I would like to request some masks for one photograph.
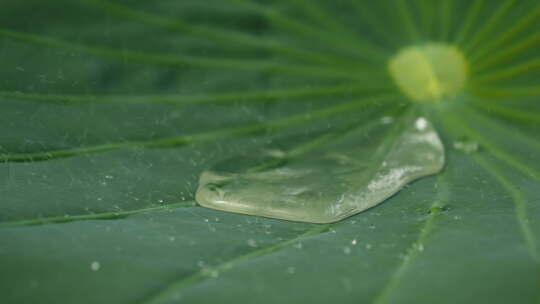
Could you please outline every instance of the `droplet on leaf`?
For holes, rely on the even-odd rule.
[[[444,149],[436,132],[425,118],[421,117],[413,120],[407,118],[404,122],[378,126],[369,132],[362,128],[352,131],[330,143],[297,157],[280,156],[277,160],[265,154],[261,160],[260,155],[251,157],[260,161],[252,161],[248,155],[239,162],[226,162],[202,173],[196,195],[196,201],[204,207],[239,213],[263,216],[288,220],[321,223],[335,222],[372,207],[393,195],[408,183],[421,177],[439,172],[444,165]],[[240,166],[250,164],[248,168]]]
[[[455,141],[453,144],[454,149],[470,154],[471,153],[477,152],[479,149],[479,145],[477,142],[468,140],[458,140],[460,141]]]
[[[257,242],[253,239],[249,238],[247,242],[248,246],[253,247],[257,247]]]
[[[96,271],[100,270],[101,266],[100,262],[96,261],[93,261],[90,266],[90,267],[92,271]]]

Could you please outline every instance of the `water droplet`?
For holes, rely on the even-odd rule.
[[[432,206],[434,207],[430,207],[427,212],[429,214],[436,214],[449,211],[450,209],[450,207],[448,206]]]
[[[263,151],[263,154],[265,154],[272,157],[277,158],[283,158],[287,156],[286,152],[280,150],[274,149],[268,149]]]
[[[415,126],[418,130],[422,131],[426,129],[428,124],[427,120],[425,118],[421,117],[415,121]]]
[[[90,265],[90,269],[93,271],[99,271],[101,267],[101,266],[100,262],[96,261],[92,261]]]
[[[290,266],[290,267],[287,268],[287,272],[290,274],[295,274],[296,270],[295,267]]]
[[[347,246],[346,245],[343,249],[344,254],[349,255],[351,252],[351,248]]]
[[[478,143],[473,141],[467,140],[459,140],[461,141],[457,141],[453,142],[453,145],[454,149],[470,154],[478,151],[480,147]]]
[[[372,245],[368,243],[365,245],[365,248],[369,250],[370,249],[372,248]]]
[[[175,241],[175,236],[170,236],[168,237],[169,241],[173,242],[171,241]]]
[[[387,138],[385,128],[392,129],[375,122],[373,129],[383,129],[373,133],[373,143],[368,146],[359,144],[359,139],[369,137],[371,133],[361,128],[336,139],[331,145],[325,145],[300,157],[279,159],[260,155],[247,156],[243,163],[250,164],[248,168],[230,168],[229,161],[216,165],[213,169],[203,172],[200,177],[196,197],[198,203],[209,208],[248,214],[297,221],[320,223],[334,222],[377,205],[400,190],[414,179],[439,172],[444,165],[444,149],[436,132],[427,120],[423,117],[409,120],[408,127],[400,128],[391,145],[384,145],[380,140]],[[306,150],[300,146],[292,151]],[[336,154],[338,150],[340,157],[328,157]],[[309,142],[304,146],[311,147],[313,143]],[[381,151],[381,147],[387,147],[385,151]]]
[[[387,125],[385,124],[390,124],[394,122],[394,118],[390,116],[385,116],[380,119],[380,121],[381,123]]]
[[[351,245],[354,245],[352,246],[357,245],[357,241],[358,240],[354,239],[352,240],[351,241]]]
[[[115,177],[111,175],[107,175],[106,174],[105,179],[112,179]]]
[[[247,244],[251,247],[257,247],[257,242],[253,239],[248,239]]]

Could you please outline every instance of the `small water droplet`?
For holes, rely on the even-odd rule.
[[[450,209],[450,207],[448,206],[432,206],[434,207],[430,207],[427,212],[429,214],[436,214],[449,211]]]
[[[418,130],[422,131],[425,130],[428,124],[427,120],[425,118],[421,117],[415,121],[415,126]]]
[[[249,239],[248,238],[247,243],[250,247],[257,247],[257,242],[253,239]]]
[[[175,236],[169,236],[168,240],[169,238],[169,241],[173,242],[171,241],[175,241]]]
[[[369,250],[370,249],[372,248],[372,245],[368,243],[368,244],[365,245],[365,248]]]
[[[112,179],[115,177],[111,175],[107,175],[106,174],[105,179]]]
[[[480,147],[478,143],[473,141],[467,140],[461,140],[453,142],[453,145],[454,149],[470,154],[478,151]]]
[[[100,262],[96,261],[94,261],[90,264],[90,268],[92,271],[96,271],[100,270],[101,266]]]
[[[346,245],[343,249],[344,254],[349,255],[351,252],[351,248],[347,246]]]
[[[351,242],[352,245],[357,245],[357,240],[355,239],[354,238]]]
[[[380,119],[381,124],[390,124],[394,122],[394,118],[390,116],[385,116]]]

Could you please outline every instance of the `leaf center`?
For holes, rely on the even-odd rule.
[[[444,99],[455,95],[462,91],[466,83],[467,78],[468,66],[467,62],[462,52],[454,46],[441,43],[429,43],[417,46],[409,46],[402,49],[388,61],[388,69],[395,83],[407,97],[414,101],[423,102],[438,102]]]

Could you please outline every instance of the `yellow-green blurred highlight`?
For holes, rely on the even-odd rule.
[[[442,43],[428,43],[423,45],[413,46],[409,46],[402,49],[388,61],[388,69],[395,83],[407,97],[414,101],[423,102],[437,102],[460,93],[466,85],[468,70],[468,64],[462,52],[454,46]]]

